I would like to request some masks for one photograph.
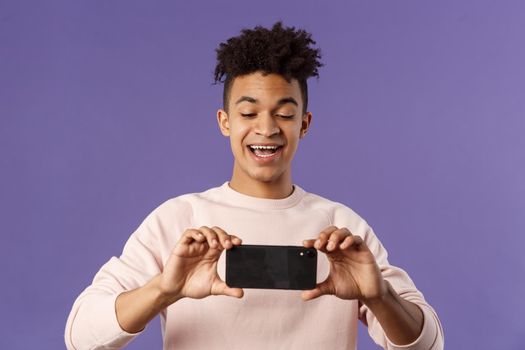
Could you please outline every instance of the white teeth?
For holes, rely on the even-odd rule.
[[[274,150],[278,148],[278,146],[263,146],[253,145],[248,146],[253,149],[272,149]]]

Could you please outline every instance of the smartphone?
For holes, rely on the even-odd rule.
[[[317,250],[314,248],[306,248],[299,246],[244,245],[239,245],[226,250],[226,283],[229,287],[250,288],[304,290],[316,288],[317,260]]]

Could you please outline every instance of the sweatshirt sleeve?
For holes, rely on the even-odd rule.
[[[444,336],[442,326],[436,312],[426,301],[423,295],[417,288],[409,276],[403,269],[389,264],[388,259],[388,253],[381,243],[368,223],[350,208],[341,203],[337,203],[333,216],[333,223],[337,226],[345,226],[349,228],[352,233],[361,236],[374,255],[384,278],[389,281],[395,291],[403,298],[415,304],[420,307],[423,313],[424,322],[421,334],[413,343],[405,345],[397,345],[388,338],[377,319],[367,306],[359,302],[359,318],[368,328],[368,333],[376,344],[387,350],[442,350],[444,346]]]
[[[423,295],[417,288],[409,276],[403,269],[389,264],[388,259],[388,253],[379,240],[370,226],[366,225],[364,240],[375,256],[381,271],[384,278],[389,281],[396,292],[403,298],[419,306],[423,313],[424,322],[422,330],[418,338],[410,344],[404,345],[398,345],[393,342],[387,337],[378,320],[368,308],[365,304],[359,303],[359,318],[364,324],[368,326],[368,331],[373,340],[379,345],[388,350],[442,350],[444,347],[444,336],[442,326],[436,312],[426,301]]]
[[[134,333],[128,333],[121,328],[116,317],[115,304],[116,299],[122,292],[135,289],[142,286],[162,271],[163,266],[160,248],[166,241],[167,234],[173,232],[172,222],[173,213],[171,201],[166,201],[148,215],[127,241],[120,257],[111,257],[100,269],[96,274],[91,284],[78,296],[73,305],[67,320],[65,330],[65,342],[68,349],[120,349],[142,332]],[[179,212],[178,214],[192,214]]]

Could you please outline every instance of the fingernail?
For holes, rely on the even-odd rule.
[[[332,241],[328,241],[330,242],[327,244],[327,249],[333,249],[335,245],[336,244]]]

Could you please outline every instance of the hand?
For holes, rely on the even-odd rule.
[[[348,299],[371,300],[382,297],[388,291],[386,282],[383,278],[381,272],[373,254],[364,242],[360,236],[354,235],[346,228],[338,228],[335,226],[329,226],[320,233],[318,239],[305,240],[302,245],[307,248],[314,247],[327,255],[330,265],[330,271],[328,277],[322,282],[318,284],[314,290],[303,291],[301,295],[304,300],[310,300],[326,294],[331,294],[343,299]]]
[[[223,250],[242,243],[241,239],[233,235],[228,235],[224,230],[215,226],[211,228],[203,226],[198,229],[187,229],[178,241],[169,258],[162,273],[160,286],[163,294],[172,296],[172,302],[184,297],[199,299],[212,295],[224,295],[241,298],[244,291],[240,288],[229,288],[217,273],[217,263]]]

